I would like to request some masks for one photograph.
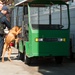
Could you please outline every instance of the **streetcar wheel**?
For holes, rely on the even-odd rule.
[[[25,55],[24,61],[26,65],[27,63],[29,65],[31,62],[31,58],[29,58]]]
[[[23,61],[24,61],[24,53],[18,52],[18,58]]]
[[[57,64],[61,64],[63,60],[63,57],[61,56],[56,56],[55,59],[55,61]]]

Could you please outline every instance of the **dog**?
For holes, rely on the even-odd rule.
[[[4,56],[6,51],[8,51],[8,60],[11,61],[12,61],[10,57],[12,50],[10,46],[10,44],[13,40],[14,41],[17,43],[19,39],[20,38],[16,38],[17,35],[21,33],[22,28],[17,26],[15,26],[11,29],[10,29],[8,34],[6,35],[5,40],[5,41],[2,54],[2,62],[4,62]]]

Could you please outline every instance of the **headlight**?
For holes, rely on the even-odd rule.
[[[66,42],[66,38],[63,38],[63,41]]]
[[[36,38],[35,41],[38,42],[39,41],[43,41],[43,38]]]
[[[38,38],[36,38],[35,41],[38,42]]]
[[[63,42],[61,41],[65,42],[66,40],[66,38],[58,38],[58,41]]]

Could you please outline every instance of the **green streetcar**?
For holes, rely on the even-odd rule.
[[[26,0],[19,3],[15,4],[15,6],[22,6],[28,10],[26,10],[22,11],[25,12],[27,11],[27,13],[24,13],[25,18],[26,18],[24,22],[27,23],[25,22],[27,19],[28,23],[24,25],[26,26],[23,28],[25,28],[26,32],[25,36],[25,40],[21,40],[19,43],[19,46],[20,58],[24,58],[26,64],[32,63],[31,62],[32,60],[31,59],[35,57],[37,59],[36,57],[54,57],[56,62],[58,63],[62,63],[63,59],[63,57],[67,56],[67,58],[70,54],[70,21],[69,10],[69,6],[66,2],[66,0],[28,0],[26,1]],[[27,28],[29,29],[26,30],[26,28]]]

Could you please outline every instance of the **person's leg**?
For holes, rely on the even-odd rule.
[[[5,42],[2,54],[2,62],[4,62],[4,56],[8,46]]]
[[[4,37],[2,36],[0,36],[0,56],[1,58],[2,54],[4,43]]]

